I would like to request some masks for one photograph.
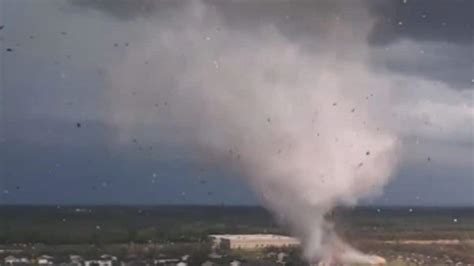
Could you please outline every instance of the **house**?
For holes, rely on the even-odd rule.
[[[84,266],[112,266],[113,264],[114,263],[110,260],[104,260],[98,259],[100,260],[88,260],[84,262]]]
[[[220,254],[219,254],[214,251],[208,255],[209,258],[214,259],[220,259],[224,256]]]
[[[111,255],[105,254],[101,256],[100,257],[101,260],[106,260],[117,261],[117,257]]]
[[[180,262],[180,259],[174,258],[161,258],[159,259],[155,259],[154,261],[154,265],[162,265],[164,266],[173,265],[173,266]]]
[[[13,256],[8,256],[4,258],[4,261],[5,265],[12,265],[18,262],[19,259]]]
[[[40,265],[52,265],[54,262],[53,263],[54,257],[47,255],[43,255],[39,257],[35,260],[37,260],[37,264]]]
[[[206,261],[205,262],[200,265],[202,266],[213,266],[217,265],[217,264],[211,261],[208,260]]]
[[[5,257],[4,260],[5,265],[25,265],[30,264],[30,260],[26,258],[17,257],[13,256],[10,255],[10,256]]]
[[[230,262],[230,266],[241,266],[241,262],[237,260],[234,260]]]
[[[76,266],[82,265],[83,259],[81,256],[77,255],[71,255],[69,256],[70,262],[70,264]]]

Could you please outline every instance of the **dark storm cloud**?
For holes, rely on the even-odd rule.
[[[70,0],[72,4],[80,7],[89,8],[95,9],[105,13],[113,16],[119,19],[126,19],[124,20],[132,19],[138,16],[148,16],[154,13],[157,9],[157,1],[151,0]],[[170,4],[175,1],[168,1]]]
[[[402,38],[407,38],[419,41],[430,41],[451,42],[461,44],[472,44],[473,40],[473,18],[474,2],[469,0],[398,0],[376,1],[371,1],[370,7],[371,13],[377,19],[369,40],[372,45],[381,45],[388,44]]]
[[[390,47],[387,49],[379,48],[373,50],[372,57],[375,66],[382,66],[396,73],[409,76],[418,76],[430,80],[435,80],[449,84],[452,89],[467,89],[472,88],[473,66],[472,45],[442,44],[431,43],[423,44],[415,42],[404,42]]]
[[[48,119],[38,119],[16,118],[12,120],[3,120],[7,126],[5,134],[6,141],[0,141],[0,204],[154,204],[158,203],[185,204],[207,204],[219,201],[226,204],[252,204],[254,200],[250,193],[238,179],[231,176],[228,171],[218,165],[197,165],[192,163],[192,159],[188,158],[174,148],[155,144],[151,150],[151,145],[139,138],[132,140],[126,145],[117,147],[112,140],[117,130],[105,123],[93,121],[82,121],[80,129],[74,122]],[[223,190],[222,187],[239,188],[232,191]]]
[[[345,5],[359,5],[362,1],[353,1],[349,2],[336,0],[310,1],[233,1],[205,0],[203,2],[213,12],[220,14],[225,26],[234,29],[245,31],[251,31],[260,26],[265,25],[273,25],[284,35],[295,42],[310,39],[309,43],[314,41],[315,38],[322,37],[328,33],[328,19],[337,17],[352,16],[351,9],[345,8],[341,8]],[[69,0],[73,5],[86,9],[90,9],[97,10],[109,15],[114,18],[125,21],[140,18],[148,18],[152,17],[162,19],[160,22],[166,22],[166,18],[175,10],[193,1],[164,1],[142,0],[135,1],[121,0]]]
[[[409,38],[417,40],[452,42],[465,44],[473,42],[473,24],[472,11],[474,7],[474,2],[469,0],[393,0],[337,1],[219,1],[203,1],[222,13],[224,18],[232,25],[245,28],[264,23],[273,23],[285,33],[291,36],[300,33],[305,35],[318,34],[324,24],[324,20],[331,16],[340,16],[342,20],[351,10],[343,6],[367,4],[371,15],[377,19],[369,39],[370,43],[377,45],[387,44],[401,38]],[[160,14],[167,9],[182,6],[184,2],[144,0],[70,0],[72,4],[82,7],[95,9],[120,19],[132,19],[138,17],[149,17],[155,13]]]
[[[365,15],[355,5],[366,5],[370,14],[375,20],[367,41],[373,46],[372,55],[375,68],[381,66],[401,75],[418,76],[430,80],[437,80],[448,84],[455,89],[467,89],[472,87],[472,67],[473,21],[472,17],[473,1],[463,0],[444,1],[440,0],[392,0],[376,1],[372,0],[354,1],[207,1],[203,1],[215,12],[219,13],[227,27],[247,31],[263,25],[272,25],[290,40],[309,50],[322,49],[320,40],[327,38],[330,33],[328,25],[330,20],[336,18],[342,21],[349,22],[356,27],[357,22],[363,19]],[[143,0],[136,1],[90,0],[71,0],[74,5],[99,10],[116,18],[126,20],[142,17],[153,17],[162,18],[167,15],[170,8],[176,8],[180,5],[175,2]],[[376,48],[395,44],[403,40],[409,40],[417,44],[417,47],[405,47],[403,51],[381,51]],[[399,53],[409,54],[418,60],[399,60]],[[354,8],[346,7],[354,4]],[[346,42],[341,38],[341,43]]]
[[[188,163],[194,158],[175,158],[185,153],[154,143],[144,143],[145,135],[152,135],[155,141],[164,134],[162,128],[141,128],[134,131],[124,145],[115,144],[118,133],[106,116],[111,99],[103,96],[107,86],[97,69],[123,62],[122,51],[135,49],[139,47],[141,28],[147,25],[136,18],[157,19],[155,26],[166,22],[185,1],[125,0],[69,0],[75,8],[59,10],[55,1],[45,1],[38,5],[32,4],[35,0],[27,1],[6,0],[5,4],[4,28],[0,33],[3,43],[14,46],[14,52],[2,53],[4,79],[0,123],[0,191],[5,188],[10,191],[3,202],[14,203],[110,203],[177,203],[217,203],[222,199],[232,198],[237,203],[251,200],[248,192],[239,181],[224,179],[230,173],[214,166],[205,173],[217,177],[204,185],[195,180],[201,171]],[[430,34],[421,33],[418,39],[414,29],[407,28],[403,31],[383,25],[376,25],[370,38],[379,38],[384,41],[371,40],[371,49],[376,67],[381,65],[405,76],[420,76],[430,80],[441,80],[452,86],[462,87],[472,80],[472,51],[462,32],[448,33],[433,29],[437,22],[431,25]],[[262,25],[273,25],[288,41],[295,42],[309,49],[318,49],[328,32],[327,19],[339,17],[343,20],[356,20],[363,14],[357,14],[357,8],[347,9],[340,8],[343,3],[357,5],[354,1],[341,1],[336,4],[330,0],[314,2],[306,1],[207,1],[208,7],[221,15],[226,27],[246,31]],[[466,195],[472,191],[472,169],[452,169],[460,177],[454,182],[440,178],[433,184],[427,181],[426,169],[419,169],[421,182],[413,182],[413,190],[426,190],[421,195],[433,195],[433,200],[426,200],[426,204],[445,200],[435,195],[447,195],[442,189],[447,182],[454,189],[464,189],[463,197],[453,198],[453,202],[473,202]],[[388,188],[394,203],[406,197],[404,189],[413,171],[408,169],[405,177]],[[374,7],[373,16],[380,19],[384,16],[396,18],[396,13],[382,7]],[[404,40],[410,40],[416,46],[391,48]],[[408,4],[419,3],[441,3],[441,1],[420,1],[408,0]],[[447,20],[446,29],[456,31],[452,20]],[[160,177],[155,185],[151,179],[155,171]],[[157,120],[166,118],[166,114],[158,111]],[[153,151],[140,150],[140,145],[147,148],[153,144]],[[152,105],[148,111],[163,110]],[[121,43],[117,49],[114,44],[118,39]],[[461,16],[471,9],[467,5]],[[421,57],[417,49],[423,49],[424,53]],[[453,149],[447,156],[459,152]],[[123,46],[124,42],[130,42],[130,47]],[[440,160],[431,152],[435,162]],[[458,139],[458,135],[454,134],[449,138]],[[102,187],[102,181],[108,182],[106,187]],[[462,79],[463,85],[454,85]],[[136,138],[139,144],[134,144],[132,138]],[[447,0],[443,3],[459,3]],[[231,41],[239,42],[236,36]],[[70,14],[71,9],[79,12]],[[427,92],[424,97],[435,93]],[[136,123],[143,123],[139,117]],[[430,193],[436,190],[444,193]]]
[[[454,0],[450,1],[436,0],[395,0],[391,1],[370,1],[370,11],[376,20],[368,39],[369,44],[375,47],[389,47],[390,51],[377,49],[373,55],[376,65],[385,67],[396,73],[413,76],[419,76],[426,79],[440,81],[450,85],[453,89],[467,89],[472,88],[473,62],[472,46],[473,42],[473,18],[474,2],[467,0]],[[409,41],[412,45],[401,44],[402,41]]]

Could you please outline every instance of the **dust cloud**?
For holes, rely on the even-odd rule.
[[[324,9],[315,13],[325,17],[320,21],[321,35],[316,39],[294,41],[271,23],[261,23],[251,28],[239,28],[221,14],[220,10],[211,4],[193,1],[174,10],[166,16],[142,25],[143,39],[132,42],[130,51],[121,63],[110,67],[108,77],[111,87],[108,92],[110,118],[120,131],[122,141],[129,139],[136,127],[156,127],[159,137],[200,152],[203,161],[209,157],[218,158],[231,169],[237,169],[259,197],[263,205],[274,213],[279,221],[290,226],[295,234],[304,244],[304,257],[310,262],[327,261],[381,263],[382,258],[365,255],[348,246],[335,233],[325,215],[337,205],[355,205],[359,199],[379,194],[395,169],[397,158],[397,137],[386,125],[383,114],[384,106],[390,102],[389,82],[369,68],[367,36],[373,23],[357,1],[340,5],[339,15],[323,15]]]

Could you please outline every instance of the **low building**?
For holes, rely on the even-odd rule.
[[[54,257],[47,255],[43,255],[37,258],[37,264],[40,265],[52,265],[54,262],[53,263]]]
[[[111,266],[113,265],[113,261],[109,260],[104,260],[100,259],[98,260],[88,260],[84,262],[84,266]]]
[[[234,260],[230,262],[230,266],[241,266],[241,262],[237,260]]]
[[[82,256],[78,255],[71,255],[69,256],[70,262],[70,264],[76,266],[80,266],[84,260],[83,260]]]
[[[175,265],[180,262],[180,259],[178,258],[159,258],[154,260],[154,265],[163,265],[161,266]]]
[[[281,235],[265,234],[256,234],[234,235],[227,234],[225,235],[209,235],[213,241],[213,248],[230,249],[260,249],[270,247],[289,247],[296,246],[300,245],[300,241],[295,238]]]
[[[209,260],[208,260],[204,262],[200,265],[203,266],[213,266],[217,265],[217,264]]]
[[[19,257],[11,256],[12,255],[5,257],[4,260],[5,265],[26,265],[31,263],[29,259],[23,257]]]

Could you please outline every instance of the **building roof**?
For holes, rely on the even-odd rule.
[[[292,237],[280,235],[270,234],[220,234],[216,234],[214,235],[210,235],[210,237],[218,239],[240,240],[283,240],[296,241],[300,241],[297,239]]]

